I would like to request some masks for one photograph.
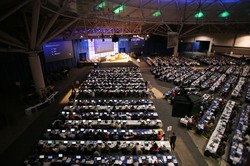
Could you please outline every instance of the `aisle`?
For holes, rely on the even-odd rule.
[[[172,112],[172,106],[164,99],[159,99],[155,98],[157,99],[153,99],[154,104],[161,120],[162,120],[163,124],[163,128],[166,132],[166,130],[168,126],[172,126],[173,130],[177,136],[176,144],[176,148],[174,152],[173,152],[176,157],[177,157],[179,164],[184,166],[187,165],[200,165],[204,166],[208,165],[204,157],[200,152],[196,144],[194,143],[187,130],[179,125],[179,118],[176,118],[171,116]],[[168,89],[173,87],[173,85],[168,83],[157,80],[154,77],[150,72],[150,67],[144,62],[146,61],[141,60],[140,65],[142,74],[145,81],[150,81],[151,84],[153,88],[157,89],[161,92],[163,93],[167,91]]]

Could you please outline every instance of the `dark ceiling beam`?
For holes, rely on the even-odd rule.
[[[44,39],[48,33],[51,28],[54,24],[59,16],[60,13],[64,11],[65,8],[63,7],[59,9],[57,13],[54,14],[52,18],[51,18],[49,22],[43,31],[41,35],[41,37],[40,35],[37,42],[37,46],[40,46],[40,44]]]
[[[49,35],[49,37],[44,40],[40,45],[40,47],[45,43],[49,42],[50,41],[55,37],[57,36],[69,27],[79,20],[81,18],[76,18],[70,22],[66,25],[62,27],[62,28],[51,33],[51,35]]]
[[[30,29],[27,19],[26,15],[23,11],[22,14],[24,22],[27,35],[28,39],[29,41],[31,37],[30,30]]]
[[[137,8],[133,10],[133,11],[128,14],[129,16],[138,10],[144,7],[148,4],[152,2],[154,0],[151,0],[141,6],[139,7],[141,8]]]
[[[30,48],[31,50],[35,50],[37,39],[37,33],[39,20],[40,8],[40,0],[33,0],[32,18],[31,29],[31,33]]]
[[[184,25],[182,24],[181,23],[180,28],[178,32],[178,34],[180,34],[182,30]]]
[[[12,52],[19,53],[26,53],[26,50],[24,49],[8,48],[0,48],[0,52],[10,52],[14,53]]]
[[[223,31],[217,26],[213,24],[212,25],[214,28],[215,29],[221,33],[223,33]]]
[[[152,32],[150,31],[156,27],[156,25],[151,25],[153,26],[149,26],[148,28],[142,30],[143,33],[147,33]]]
[[[167,26],[168,30],[172,32],[173,32],[172,28],[167,24],[166,23],[163,25]]]
[[[179,12],[177,12],[179,16],[178,16],[180,20],[180,23],[182,21],[181,18],[181,10],[179,4],[177,0],[175,0],[175,4],[177,9],[175,9]]]
[[[26,48],[21,41],[16,38],[12,36],[7,33],[0,30],[0,35],[2,39],[7,41],[11,42],[20,48]]]
[[[11,41],[10,41],[0,38],[0,42],[6,44],[10,46],[13,46],[21,49],[25,49],[25,47],[21,46],[18,44]]]
[[[169,2],[163,6],[162,6],[159,8],[158,9],[160,12],[167,6],[173,2],[175,2],[175,0],[173,0]],[[151,17],[153,15],[151,14],[146,17]]]
[[[74,16],[61,13],[58,13],[58,12],[51,9],[41,4],[42,5],[40,5],[42,9],[44,9],[53,13],[57,13],[61,16],[71,18],[78,18],[78,16]]]
[[[227,10],[225,6],[221,0],[219,0],[220,5],[222,6],[224,10]]]
[[[199,25],[197,26],[192,28],[181,34],[180,33],[180,37],[182,37],[187,34],[190,33],[195,30],[203,26],[204,25]]]
[[[153,32],[150,34],[162,36],[164,37],[168,37],[168,35],[156,32]]]
[[[73,35],[78,26],[80,21],[78,20],[76,23],[76,24],[72,29],[70,33],[69,37],[73,37]],[[81,35],[83,35],[82,33]]]
[[[201,8],[203,4],[201,4],[197,3],[198,7],[199,5],[197,12],[200,8],[201,11],[203,11],[207,8],[212,6],[213,5],[218,1],[216,0],[214,0],[214,1],[210,3],[206,6],[202,8]],[[189,15],[185,18],[184,18],[183,22],[187,23],[186,22],[186,20],[187,20],[191,17],[193,17],[195,13],[192,13]],[[191,5],[191,3],[187,4],[190,5]]]
[[[11,10],[7,13],[1,16],[0,19],[0,23],[2,21],[14,13],[27,4],[32,0],[27,0],[23,2]]]

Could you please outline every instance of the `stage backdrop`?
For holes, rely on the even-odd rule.
[[[101,39],[95,39],[94,42],[95,54],[103,53],[107,52],[111,52],[114,51],[114,44],[110,38],[108,39],[103,39],[105,40]]]

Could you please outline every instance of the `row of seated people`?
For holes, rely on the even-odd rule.
[[[67,112],[67,111],[79,113],[94,112],[100,112],[98,113],[105,112],[109,113],[116,112],[141,112],[145,113],[155,111],[155,107],[151,105],[147,106],[143,105],[136,106],[134,105],[130,106],[127,105],[123,106],[66,106],[62,109]]]
[[[247,85],[246,92],[245,100],[246,102],[250,102],[250,81]]]
[[[231,144],[229,155],[229,160],[232,165],[244,165],[244,161],[247,157],[247,153],[249,153],[250,151],[250,122],[249,124],[250,116],[250,105],[246,105],[246,104],[242,106],[241,111],[240,118],[237,125],[236,129],[234,130],[234,134],[232,139]]]
[[[69,129],[73,128],[80,129],[78,128],[91,129],[101,129],[99,128],[106,129],[158,129],[162,127],[163,126],[162,121],[158,119],[156,120],[147,119],[147,120],[142,119],[136,120],[104,120],[100,119],[96,120],[64,120],[66,121],[61,120],[57,119],[59,120],[54,121],[52,125],[52,128],[59,129]]]
[[[229,93],[234,86],[235,88],[235,85],[237,81],[237,76],[233,75],[230,75],[227,79],[224,85],[222,86],[221,87],[220,92],[219,92],[222,97],[226,97]]]
[[[67,111],[63,111],[58,115],[58,119],[63,120],[94,120],[103,119],[107,119],[116,120],[114,119],[121,120],[134,120],[145,119],[149,119],[154,120],[159,118],[159,117],[157,112],[146,112],[148,111],[140,112],[109,112],[111,113],[105,112],[77,112]]]
[[[188,73],[189,72],[193,71],[194,70],[190,67],[181,67],[171,66],[163,67],[161,66],[151,67],[151,72],[156,76],[154,77],[159,78],[163,76],[166,77],[167,81],[173,74],[176,78],[171,79],[180,79],[177,77],[182,77]],[[222,66],[216,67],[212,66],[205,69],[207,71],[211,69],[213,71],[218,71],[220,73],[225,73],[230,66],[224,67],[226,66]],[[239,67],[236,69],[240,68],[239,71],[241,68]],[[187,77],[183,78],[186,79],[186,78]],[[235,68],[234,71],[236,70]],[[228,74],[230,74],[229,72]]]
[[[218,98],[212,101],[209,100],[211,99],[207,99],[208,95],[207,97],[208,94],[206,94],[202,96],[206,98],[206,99],[203,99],[203,101],[201,107],[200,106],[201,111],[197,114],[195,114],[191,116],[190,117],[186,116],[185,117],[180,119],[180,124],[188,128],[189,129],[195,129],[197,134],[203,134],[206,136],[210,135],[211,131],[213,128],[215,122],[216,116],[217,118],[221,114],[224,101],[222,103],[222,99],[218,99]]]
[[[249,77],[250,75],[250,66],[249,65],[245,65],[247,66],[244,66],[242,73],[242,76],[245,77]]]
[[[244,77],[240,77],[240,78],[236,86],[232,92],[231,95],[231,97],[236,98],[242,97],[242,87],[243,89],[245,82],[246,84],[246,78]]]
[[[92,155],[96,156],[105,155],[112,155],[117,154],[128,155],[159,154],[166,154],[168,153],[172,150],[168,141],[113,141],[100,141],[102,140],[94,141],[79,141],[63,140],[65,141],[59,140],[48,141],[46,140],[40,140],[38,146],[38,150],[39,154],[73,154]]]
[[[102,77],[112,78],[123,77],[127,78],[136,77],[141,77],[142,73],[141,75],[140,68],[138,67],[112,67],[108,68],[101,68],[94,70],[91,71],[88,76],[91,77],[97,77],[104,78]]]
[[[161,56],[163,57],[158,56],[156,57],[150,57],[149,60],[152,64],[154,66],[185,66],[183,65],[190,66],[198,66],[201,64],[195,60],[192,59],[187,57],[181,56]]]
[[[201,83],[199,87],[200,87],[201,90],[206,90],[213,86],[218,79],[220,78],[222,74],[217,72],[214,72],[208,79]],[[213,90],[209,91],[212,92],[213,92]]]
[[[209,135],[212,131],[213,127],[214,129],[215,119],[219,116],[221,115],[223,107],[225,102],[224,100],[220,98],[215,98],[211,103],[209,102],[211,101],[207,101],[203,102],[209,104],[202,104],[204,105],[203,108],[202,112],[201,112],[199,120],[196,126],[196,132],[199,134]],[[207,105],[210,104],[209,107]]]
[[[153,105],[153,101],[146,98],[147,99],[126,100],[128,99],[123,100],[111,99],[93,99],[86,99],[80,100],[74,99],[69,101],[69,105],[78,105],[80,106],[85,105],[98,106],[96,105],[105,106],[116,106],[133,105]]]
[[[127,130],[123,129],[119,130],[115,129],[87,129],[79,128],[81,129],[72,128],[70,129],[47,129],[47,132],[44,133],[43,138],[43,139],[52,140],[102,140],[106,140],[104,141],[111,140],[115,140],[113,141],[122,140],[164,140],[165,138],[165,133],[160,129],[133,129]]]
[[[143,87],[142,89],[136,86],[135,86],[129,90],[123,90],[117,89],[109,90],[101,89],[103,88],[93,90],[91,89],[87,89],[83,90],[81,89],[77,92],[79,93],[77,96],[78,99],[89,98],[97,97],[100,98],[109,98],[113,97],[120,98],[132,97],[139,98],[148,97],[150,93],[149,93],[148,89]]]
[[[204,56],[196,55],[192,56],[192,58],[201,62],[209,65],[220,66],[235,64],[241,64],[241,61],[239,60],[235,60],[237,59],[228,56],[216,55],[217,54],[210,56]]]
[[[192,71],[192,68],[184,66],[185,67],[177,67],[170,66],[166,67],[153,67],[151,70],[152,73],[154,74],[155,78],[160,79],[158,80],[169,82],[173,81],[178,78],[182,77],[189,72]]]
[[[25,164],[28,165],[40,165],[61,166],[66,166],[73,165],[71,166],[88,165],[110,165],[115,166],[126,165],[131,166],[135,165],[146,166],[151,166],[156,165],[161,166],[165,165],[166,166],[178,166],[178,163],[176,157],[172,155],[139,155],[141,156],[136,155],[132,156],[133,155],[119,156],[121,155],[107,156],[100,156],[88,155],[90,156],[82,155],[67,155],[59,154],[57,155],[40,155],[30,156],[30,157],[26,159]]]
[[[86,81],[83,82],[79,88],[78,94],[78,98],[91,97],[147,97],[149,94],[146,84],[143,80],[142,76],[138,67],[129,67],[125,68],[121,67],[121,68],[117,67],[119,68],[109,68],[98,70],[92,70],[92,71],[89,75]]]
[[[114,77],[109,78],[101,76],[98,77],[92,76],[82,83],[81,86],[84,86],[85,84],[94,85],[92,86],[99,85],[97,86],[106,85],[115,85],[117,86],[126,84],[130,85],[134,85],[140,83],[144,83],[144,81],[142,77],[142,75],[139,75],[135,77],[128,78],[123,75],[119,76],[121,77],[113,78]],[[97,84],[94,84],[95,83]]]
[[[222,83],[224,83],[226,80],[226,74],[224,74],[220,75],[220,77],[216,80],[217,81],[213,83],[213,84],[209,89],[210,92],[214,92],[218,90]]]
[[[233,131],[232,127],[236,116],[237,105],[235,101],[229,100],[225,106],[225,107],[211,135],[205,149],[204,154],[206,156],[212,156],[216,158],[220,157],[225,154],[226,143],[228,140],[229,136],[232,132]]]

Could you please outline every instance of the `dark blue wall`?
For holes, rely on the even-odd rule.
[[[125,50],[126,53],[130,53],[131,51],[130,52],[131,42],[127,40],[126,41],[122,40],[120,40],[118,44],[118,51],[121,52],[120,50],[122,49],[126,49]]]
[[[192,42],[179,42],[178,50],[180,53],[183,52],[192,52],[194,49],[194,43]]]
[[[171,56],[173,52],[173,48],[167,48],[167,38],[162,36],[153,35],[149,35],[151,36],[145,41],[145,48],[144,53],[149,55],[154,54],[168,55],[169,53]]]
[[[143,51],[143,54],[147,55],[158,54],[169,55],[167,54],[172,55],[173,51],[173,48],[167,48],[167,38],[165,37],[153,35],[149,35],[151,36],[146,40],[133,41],[122,41],[124,40],[119,41],[119,51],[121,47],[122,48],[125,48],[126,53],[133,52],[136,54],[141,54]]]

